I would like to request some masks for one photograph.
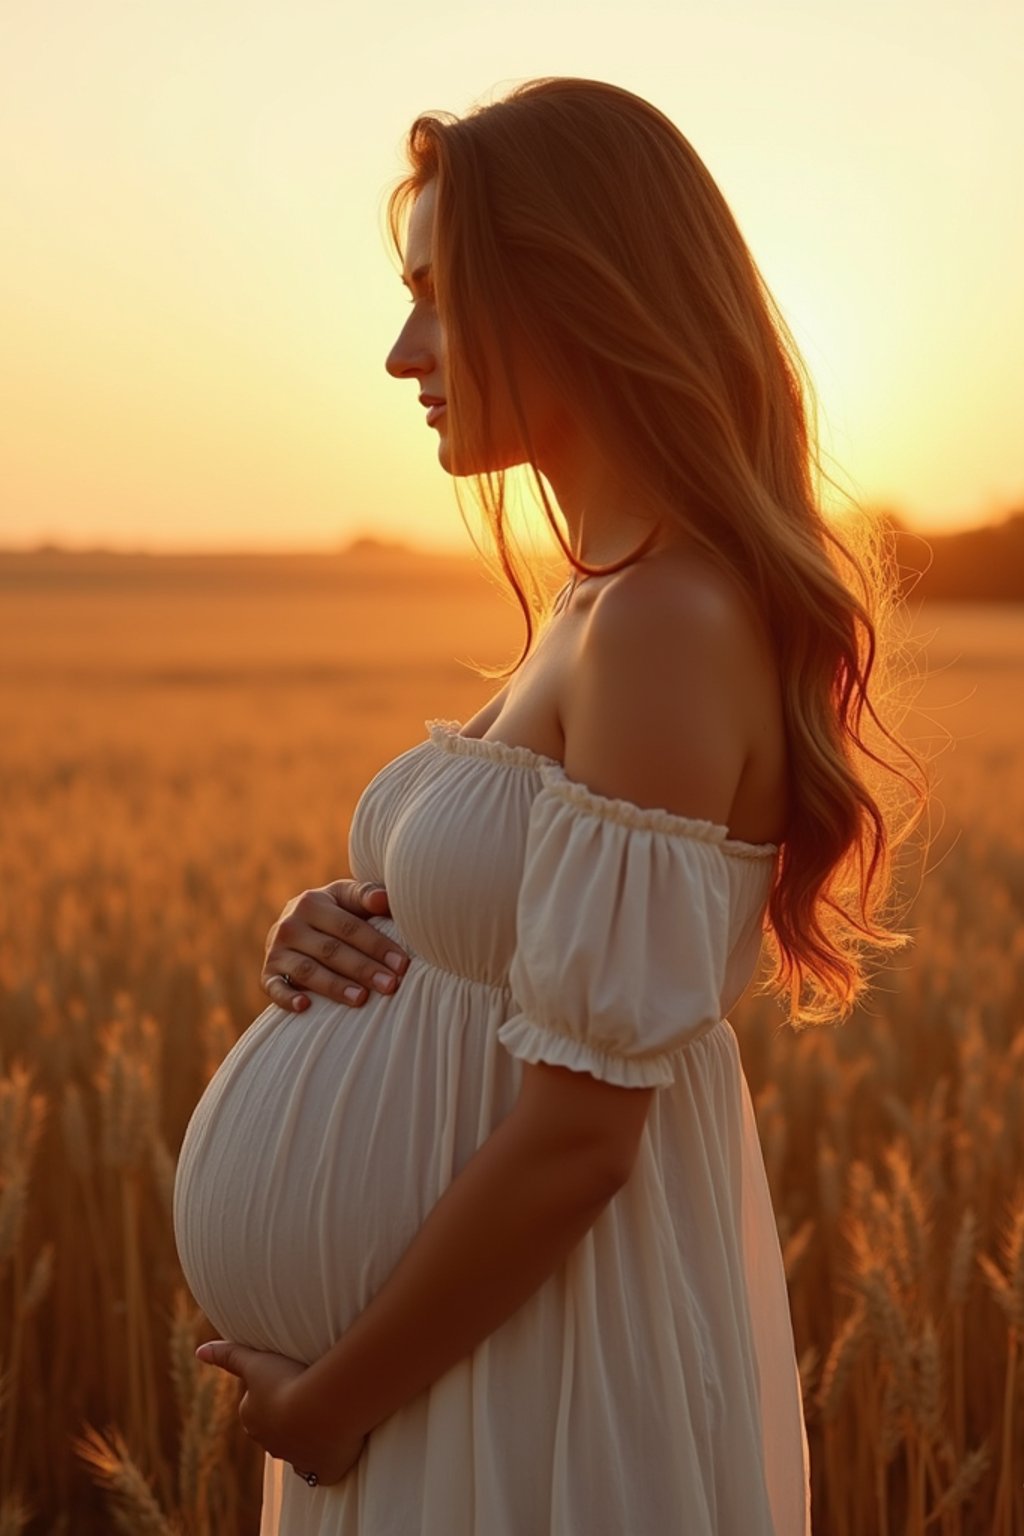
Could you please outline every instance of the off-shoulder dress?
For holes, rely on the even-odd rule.
[[[561,765],[526,748],[462,735],[459,721],[428,720],[426,738],[381,768],[360,796],[350,825],[349,865],[354,878],[386,884],[392,916],[371,919],[413,956],[397,991],[352,1009],[315,995],[300,1016],[272,1003],[248,1027],[225,1057],[194,1110],[179,1152],[173,1219],[181,1263],[193,1294],[221,1336],[310,1362],[326,1351],[375,1295],[450,1182],[516,1103],[524,1062],[550,1062],[618,1084],[657,1087],[631,1175],[568,1258],[507,1321],[431,1386],[373,1430],[360,1461],[340,1484],[310,1489],[287,1464],[266,1456],[260,1536],[809,1536],[810,1504],[807,1443],[785,1275],[751,1098],[728,1013],[753,978],[778,849],[731,839],[726,827],[606,797],[567,777]]]

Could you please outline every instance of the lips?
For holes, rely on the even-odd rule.
[[[443,414],[446,408],[446,402],[442,401],[438,401],[430,406],[426,416],[426,424],[430,427]]]

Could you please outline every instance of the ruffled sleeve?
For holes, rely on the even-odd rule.
[[[519,1011],[498,1028],[498,1038],[511,1054],[529,1063],[541,1061],[585,1072],[620,1086],[668,1086],[675,1080],[679,1051],[718,1023],[730,937],[730,861],[723,852],[727,828],[597,795],[553,767],[542,769],[543,786],[533,800],[517,909],[517,942],[508,981]]]

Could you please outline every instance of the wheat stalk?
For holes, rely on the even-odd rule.
[[[938,1438],[943,1409],[943,1393],[942,1372],[938,1333],[934,1320],[930,1314],[926,1314],[920,1332],[915,1340],[913,1352],[917,1367],[918,1388],[914,1405],[916,1421],[924,1438],[932,1443]]]
[[[24,1259],[21,1242],[32,1165],[44,1122],[47,1106],[45,1096],[31,1090],[32,1072],[16,1061],[8,1074],[0,1080],[0,1276],[8,1261],[13,1261],[12,1342],[6,1389],[8,1400],[4,1418],[5,1431],[0,1446],[0,1499],[7,1501],[13,1493],[13,1476],[17,1423],[17,1402],[23,1345],[23,1319],[25,1295]]]
[[[157,1127],[154,1123],[151,1128],[149,1143],[150,1158],[153,1175],[167,1218],[173,1218],[173,1200],[176,1171],[176,1161]]]
[[[123,1020],[114,1020],[100,1031],[101,1064],[94,1077],[101,1104],[102,1152],[104,1162],[110,1168],[121,1171],[141,1166],[156,1121],[155,1098],[155,1077],[149,1062],[126,1046]]]
[[[968,1205],[963,1210],[952,1249],[947,1290],[947,1298],[951,1306],[961,1306],[965,1303],[971,1274],[977,1236],[977,1218],[973,1207]]]
[[[811,1218],[807,1218],[796,1231],[786,1240],[783,1250],[783,1261],[786,1280],[790,1285],[794,1282],[801,1264],[809,1247],[816,1230],[815,1221]]]
[[[169,1343],[169,1365],[179,1420],[184,1420],[188,1413],[194,1396],[198,1371],[194,1352],[201,1314],[190,1306],[183,1286],[177,1285],[173,1296]]]
[[[69,1082],[64,1085],[61,1113],[61,1123],[64,1140],[70,1162],[83,1180],[91,1173],[93,1164],[92,1144],[89,1136],[81,1092],[76,1084]]]
[[[184,1536],[183,1528],[175,1518],[166,1516],[161,1509],[144,1475],[135,1462],[122,1436],[116,1428],[109,1430],[106,1437],[90,1425],[86,1425],[84,1434],[73,1439],[72,1448],[88,1469],[93,1479],[109,1493],[115,1521],[119,1529],[131,1536]]]
[[[32,1070],[16,1059],[12,1064],[8,1073],[0,1078],[0,1173],[22,1160],[30,1163],[36,1149],[45,1118],[46,1104],[45,1095],[31,1092]]]
[[[36,1310],[48,1294],[52,1282],[55,1247],[53,1241],[47,1241],[40,1249],[32,1266],[21,1302],[20,1317],[24,1321]]]
[[[910,1331],[898,1294],[887,1269],[880,1263],[872,1263],[866,1272],[856,1275],[855,1281],[866,1302],[868,1320],[890,1366],[900,1412],[912,1412],[914,1396],[913,1370],[908,1342]]]
[[[232,1379],[221,1372],[214,1377],[205,1376],[197,1381],[193,1400],[182,1428],[179,1461],[179,1495],[183,1511],[187,1512],[201,1532],[207,1530],[209,1518],[208,1501],[210,1482],[224,1449],[227,1433],[237,1416],[237,1392]]]
[[[817,1181],[819,1202],[827,1228],[834,1228],[838,1221],[841,1207],[842,1195],[838,1154],[834,1146],[824,1141],[819,1147],[817,1158]]]
[[[927,1249],[930,1232],[930,1216],[916,1182],[908,1153],[902,1145],[892,1145],[886,1149],[884,1156],[892,1177],[894,1194],[893,1207],[901,1240],[901,1247],[908,1257],[909,1290],[917,1288],[923,1293],[927,1283],[928,1261]]]
[[[853,1311],[847,1316],[833,1340],[822,1372],[817,1398],[819,1410],[826,1421],[831,1421],[837,1416],[849,1377],[860,1351],[867,1329],[867,1312],[863,1300],[859,1300]]]
[[[964,1502],[990,1466],[992,1457],[991,1449],[986,1441],[969,1453],[962,1459],[953,1480],[937,1502],[924,1522],[926,1527]]]
[[[178,1472],[179,1499],[194,1536],[206,1536],[209,1529],[208,1489],[230,1426],[234,1423],[237,1412],[237,1392],[234,1380],[225,1373],[198,1372],[194,1351],[203,1316],[199,1309],[190,1306],[184,1288],[179,1286],[174,1293],[170,1333],[170,1368],[181,1427]]]
[[[1001,1453],[994,1528],[998,1536],[1011,1536],[1014,1497],[1012,1467],[1013,1425],[1016,1396],[1017,1352],[1024,1321],[1024,1200],[1020,1200],[1011,1213],[1008,1227],[1004,1234],[1002,1248],[1007,1266],[1006,1274],[985,1254],[978,1254],[978,1261],[1009,1324],[1009,1344],[1005,1377]]]
[[[105,1314],[109,1315],[113,1302],[113,1283],[110,1259],[110,1244],[104,1233],[93,1175],[95,1166],[93,1146],[81,1092],[76,1084],[69,1083],[65,1085],[62,1106],[62,1131],[69,1162],[80,1180],[94,1263],[99,1280]]]
[[[236,1041],[237,1034],[233,1026],[230,1013],[225,1005],[218,1003],[210,1008],[200,1017],[199,1036],[205,1082],[210,1080]]]
[[[966,1439],[964,1312],[973,1266],[977,1237],[977,1218],[973,1207],[969,1205],[962,1212],[951,1255],[947,1292],[947,1299],[952,1310],[953,1394],[953,1443],[956,1460],[961,1461],[964,1455]]]
[[[0,1269],[9,1262],[18,1246],[22,1230],[27,1201],[30,1173],[27,1159],[17,1158],[8,1162],[5,1174],[0,1175]]]
[[[33,1508],[18,1493],[11,1493],[0,1502],[0,1536],[20,1536],[33,1516]]]

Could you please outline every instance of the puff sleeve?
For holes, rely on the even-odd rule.
[[[532,804],[517,911],[517,941],[508,982],[519,1011],[500,1026],[497,1037],[511,1054],[529,1063],[542,1061],[583,1071],[620,1086],[668,1086],[675,1080],[678,1052],[719,1022],[730,934],[730,862],[720,846],[728,834],[723,827],[595,794],[554,767],[542,770],[543,785]]]

